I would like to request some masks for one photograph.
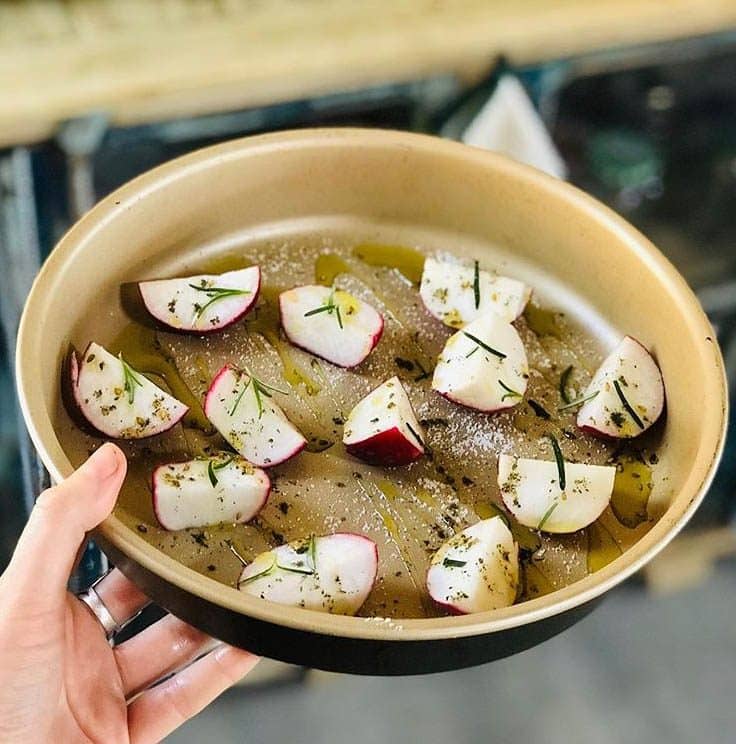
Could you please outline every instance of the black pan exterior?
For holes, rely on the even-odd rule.
[[[524,651],[560,633],[590,613],[600,603],[600,598],[557,615],[503,631],[481,635],[425,641],[389,641],[351,638],[327,635],[294,629],[262,621],[213,604],[166,581],[130,559],[98,535],[96,539],[119,569],[133,581],[156,603],[178,617],[216,638],[263,656],[293,664],[335,672],[366,675],[410,675],[442,672],[480,665]]]

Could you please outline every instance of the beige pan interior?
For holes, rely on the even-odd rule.
[[[439,638],[498,630],[552,615],[598,596],[640,567],[672,538],[692,514],[708,486],[722,448],[726,416],[726,388],[721,358],[711,327],[682,278],[642,236],[608,210],[571,187],[497,156],[428,137],[388,132],[353,130],[312,130],[247,139],[201,151],[146,174],[104,200],[65,236],[45,265],[30,295],[19,333],[17,368],[21,406],[33,439],[54,479],[61,479],[71,473],[70,448],[59,441],[60,368],[70,342],[82,347],[91,338],[107,344],[126,322],[118,300],[120,284],[168,269],[177,271],[243,244],[288,246],[299,234],[314,242],[322,233],[336,244],[353,231],[357,239],[406,244],[467,254],[481,252],[485,263],[504,266],[532,283],[543,302],[567,311],[606,349],[620,331],[631,333],[652,349],[663,371],[667,392],[667,418],[656,448],[659,461],[651,509],[661,517],[621,557],[599,571],[553,593],[504,610],[455,618],[401,619],[391,622],[326,615],[264,603],[188,568],[150,545],[123,512],[107,520],[100,530],[131,558],[183,589],[216,603],[271,622],[345,636],[400,639]]]

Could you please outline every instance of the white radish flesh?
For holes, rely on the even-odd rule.
[[[139,282],[138,286],[143,301],[149,313],[163,324],[176,330],[201,334],[220,331],[245,316],[256,303],[260,287],[261,275],[259,267],[252,267],[228,272],[218,275],[199,275],[190,277]]]
[[[204,411],[210,421],[235,450],[253,464],[263,467],[274,466],[298,454],[306,446],[306,440],[288,419],[273,398],[274,392],[281,392],[252,376],[247,372],[227,365],[218,372],[205,396]]]
[[[343,441],[349,453],[371,464],[396,465],[406,464],[424,455],[424,432],[417,419],[409,399],[398,377],[393,377],[372,391],[353,408],[345,422]]]
[[[351,533],[338,533],[330,535],[292,542],[257,556],[255,560],[244,568],[239,581],[240,590],[254,596],[281,604],[335,614],[353,615],[360,609],[373,587],[377,572],[378,555],[376,544],[364,536]]]
[[[433,375],[432,387],[450,400],[473,409],[485,412],[492,412],[516,406],[523,398],[528,380],[528,362],[522,341],[514,327],[494,313],[488,313],[454,334],[447,342],[440,356]]]
[[[121,357],[116,357],[97,343],[90,343],[82,354],[73,353],[70,362],[71,384],[74,398],[84,418],[98,431],[112,438],[129,439],[140,439],[163,433],[177,424],[189,410],[187,406],[157,386],[142,374],[129,366]]]
[[[266,503],[270,489],[270,481],[267,474],[240,457],[224,453],[216,457],[160,465],[154,471],[152,477],[153,503],[154,511],[161,526],[169,530],[176,530],[213,525],[221,523],[244,523],[250,521]]]
[[[494,275],[477,267],[477,263],[471,266],[428,258],[425,262],[420,289],[420,294],[424,304],[432,315],[447,325],[456,328],[461,328],[489,312],[493,312],[510,323],[521,315],[531,295],[531,289],[522,282],[506,277]]]
[[[347,368],[355,367],[367,357],[380,340],[384,325],[382,316],[370,305],[344,291],[317,285],[306,285],[283,292],[279,299],[281,321],[285,334],[293,344],[336,365]]]
[[[613,489],[616,467],[564,462],[564,492],[560,486],[560,474],[558,462],[553,461],[519,458],[501,454],[498,463],[498,482],[504,504],[521,525],[551,533],[571,533],[586,527],[599,517],[610,501]]]
[[[432,558],[427,576],[427,587],[430,595],[435,601],[455,614],[466,614],[492,610],[512,605],[516,599],[519,576],[518,549],[508,528],[501,517],[494,517],[479,522],[458,533],[444,543]]]
[[[617,438],[629,438],[637,436],[654,424],[661,415],[664,405],[664,386],[662,376],[658,366],[645,347],[630,336],[626,336],[596,371],[582,398],[587,399],[578,412],[577,426],[592,433]]]

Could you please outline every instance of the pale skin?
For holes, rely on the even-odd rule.
[[[0,579],[0,739],[5,744],[38,744],[54,741],[69,743],[142,744],[157,743],[253,668],[259,659],[248,652],[219,643],[170,615],[124,643],[111,648],[97,619],[83,603],[67,591],[67,583],[86,533],[102,522],[112,510],[127,469],[121,449],[106,443],[66,481],[40,495],[9,566]],[[115,570],[98,587],[101,597],[118,623],[129,618],[148,602],[147,597]],[[172,671],[182,669],[171,678],[155,686],[150,686]]]

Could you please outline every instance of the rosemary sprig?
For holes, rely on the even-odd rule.
[[[309,547],[308,552],[312,566],[313,573],[316,573],[317,569],[316,562],[316,538],[314,534],[311,534],[309,542]]]
[[[474,294],[475,308],[478,309],[480,305],[480,284],[479,267],[479,263],[476,259],[474,262],[474,285],[473,283]]]
[[[142,386],[142,383],[133,369],[125,361],[122,356],[122,353],[119,353],[118,357],[121,363],[124,377],[124,390],[128,395],[128,403],[132,406],[135,396],[135,386]]]
[[[543,516],[539,523],[537,527],[538,530],[542,530],[543,527],[548,520],[560,502],[555,501],[548,509]]]
[[[490,353],[496,356],[501,359],[505,359],[507,355],[493,348],[475,336],[465,331],[462,333],[481,348]],[[470,357],[470,354],[466,355]]]
[[[195,319],[199,319],[208,307],[212,305],[213,303],[228,297],[250,294],[250,290],[245,290],[232,288],[210,287],[188,284],[191,289],[205,293],[209,299],[204,305],[195,304]]]
[[[619,398],[624,407],[639,428],[643,430],[645,428],[641,419],[626,398],[621,388],[618,380],[614,380],[613,384]]]
[[[410,423],[406,422],[407,427],[413,436],[422,448],[425,448],[425,444],[423,440],[410,424]]]
[[[551,442],[557,466],[559,485],[561,490],[564,491],[566,486],[565,462],[558,442],[555,436],[549,433],[548,437]]]
[[[501,379],[497,379],[499,384],[506,392],[501,399],[502,402],[506,400],[506,398],[516,398],[514,397],[523,398],[522,394],[508,387]]]
[[[562,373],[560,377],[559,390],[561,398],[565,404],[570,404],[572,401],[567,390],[569,379],[574,369],[572,365],[569,365]]]
[[[258,409],[258,417],[261,418],[264,412],[264,409],[262,396],[270,398],[273,392],[278,392],[285,395],[289,395],[287,391],[265,383],[254,375],[247,367],[245,371],[249,379],[237,396],[229,413],[232,418],[243,396],[249,387],[252,385]]]
[[[343,325],[341,316],[340,307],[334,302],[334,290],[329,296],[326,304],[313,309],[305,313],[304,312],[304,317],[308,317],[325,312],[331,315],[334,312],[336,316],[340,329],[343,329]]]
[[[594,398],[598,395],[599,391],[595,391],[588,395],[569,402],[565,405],[558,407],[556,411],[561,412],[567,410],[582,404]]]
[[[445,567],[462,567],[466,565],[468,561],[461,561],[454,559],[448,558],[444,558],[442,564]]]
[[[277,560],[275,555],[273,555],[271,565],[264,569],[252,575],[238,581],[238,587],[248,584],[269,574],[277,567]]]
[[[222,469],[231,463],[234,459],[233,457],[229,457],[227,460],[217,464],[214,460],[209,460],[207,470],[209,479],[213,487],[216,487],[218,483],[218,480],[216,476],[215,471]]]

